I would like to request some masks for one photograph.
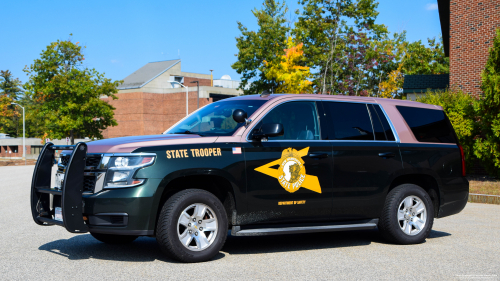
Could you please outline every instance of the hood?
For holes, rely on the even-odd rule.
[[[153,135],[135,136],[114,138],[88,142],[88,153],[129,153],[139,148],[151,146],[176,145],[181,144],[209,143],[213,143],[219,137],[202,137],[197,135],[175,134],[162,134],[160,135]]]

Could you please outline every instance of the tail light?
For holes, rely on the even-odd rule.
[[[458,145],[458,146],[460,150],[461,157],[462,171],[462,176],[466,176],[466,170],[465,159],[463,147],[460,145]]]

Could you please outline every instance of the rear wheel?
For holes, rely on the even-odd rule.
[[[432,228],[434,209],[432,201],[427,192],[417,185],[411,184],[403,184],[395,188],[388,194],[381,216],[378,227],[383,237],[392,242],[400,244],[414,244],[423,242],[428,236]]]
[[[161,211],[158,222],[156,238],[163,252],[175,259],[185,262],[198,262],[207,261],[219,253],[226,240],[228,227],[227,216],[223,205],[217,197],[207,191],[196,189],[189,189],[177,193],[166,201]]]
[[[111,244],[127,244],[133,242],[136,238],[137,240],[138,236],[124,235],[103,234],[101,233],[90,233],[94,238],[104,243]]]

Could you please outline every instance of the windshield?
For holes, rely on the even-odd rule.
[[[164,133],[167,134],[196,134],[202,136],[230,136],[239,128],[244,124],[235,122],[232,116],[234,110],[239,109],[246,111],[248,118],[261,106],[267,101],[265,100],[230,100],[217,102],[207,105],[201,109],[187,117],[187,118]]]

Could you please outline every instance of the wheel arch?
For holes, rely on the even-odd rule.
[[[434,176],[424,173],[406,173],[408,174],[399,175],[392,181],[388,191],[389,192],[396,187],[402,184],[414,184],[419,186],[425,190],[429,195],[432,201],[434,208],[434,217],[438,217],[439,208],[441,200],[440,187],[438,180]]]
[[[215,195],[223,204],[226,210],[229,224],[232,225],[236,218],[236,205],[242,203],[237,203],[237,199],[238,187],[234,179],[224,171],[216,169],[189,169],[187,170],[177,171],[165,177],[160,184],[156,193],[151,211],[150,222],[152,228],[156,233],[156,227],[159,214],[164,203],[174,194],[182,190],[193,188],[205,190]]]

